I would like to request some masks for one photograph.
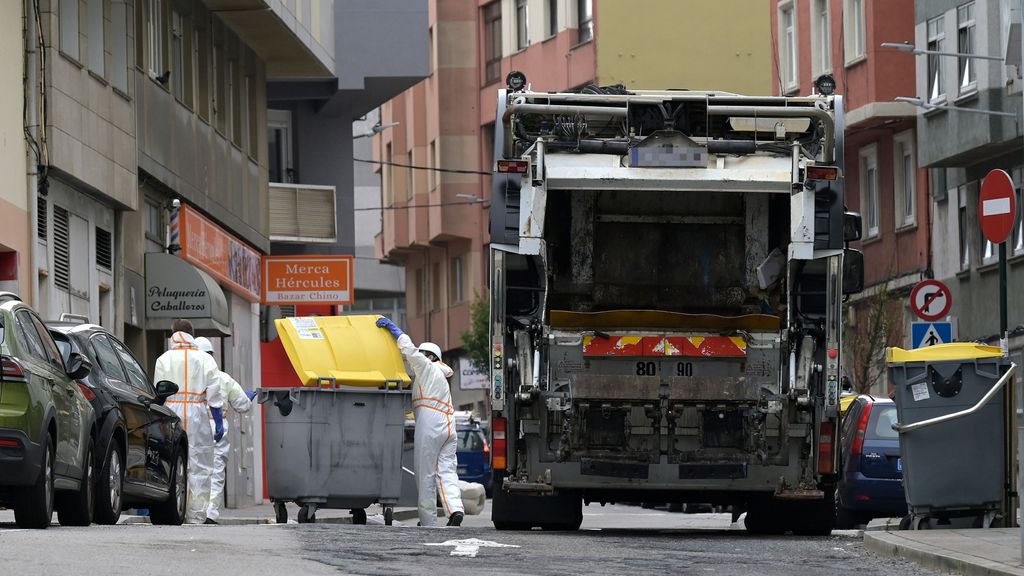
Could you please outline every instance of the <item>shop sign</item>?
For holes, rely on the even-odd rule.
[[[250,301],[255,302],[261,300],[261,289],[260,274],[261,254],[199,213],[193,208],[183,204],[172,218],[172,236],[177,235],[181,248],[180,257],[200,268],[230,289]]]
[[[301,255],[297,256],[263,256],[263,303],[269,305],[319,304],[344,305],[352,304],[354,300],[353,279],[353,257],[349,255]]]

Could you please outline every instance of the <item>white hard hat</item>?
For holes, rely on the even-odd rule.
[[[208,353],[212,353],[214,349],[211,342],[208,338],[204,337],[198,337],[194,339],[196,345],[199,350]]]
[[[424,352],[430,352],[439,360],[441,359],[442,355],[441,349],[438,345],[431,342],[424,342],[418,347],[419,351]]]

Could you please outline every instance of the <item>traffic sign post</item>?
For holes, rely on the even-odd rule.
[[[999,246],[1000,304],[1000,344],[1004,354],[1008,353],[1007,286],[1007,269],[1006,240],[1012,230],[1016,214],[1016,200],[1013,183],[1009,175],[1003,170],[996,169],[989,172],[983,180],[979,197],[979,219],[983,234],[991,242]]]

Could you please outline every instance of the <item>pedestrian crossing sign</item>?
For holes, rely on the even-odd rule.
[[[952,343],[952,322],[914,322],[912,325],[912,346],[914,349],[932,346],[938,344]]]

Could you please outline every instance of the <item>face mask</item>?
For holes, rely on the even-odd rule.
[[[442,373],[446,379],[450,379],[454,373],[453,369],[448,366],[444,363],[438,360],[437,363],[441,369]]]

